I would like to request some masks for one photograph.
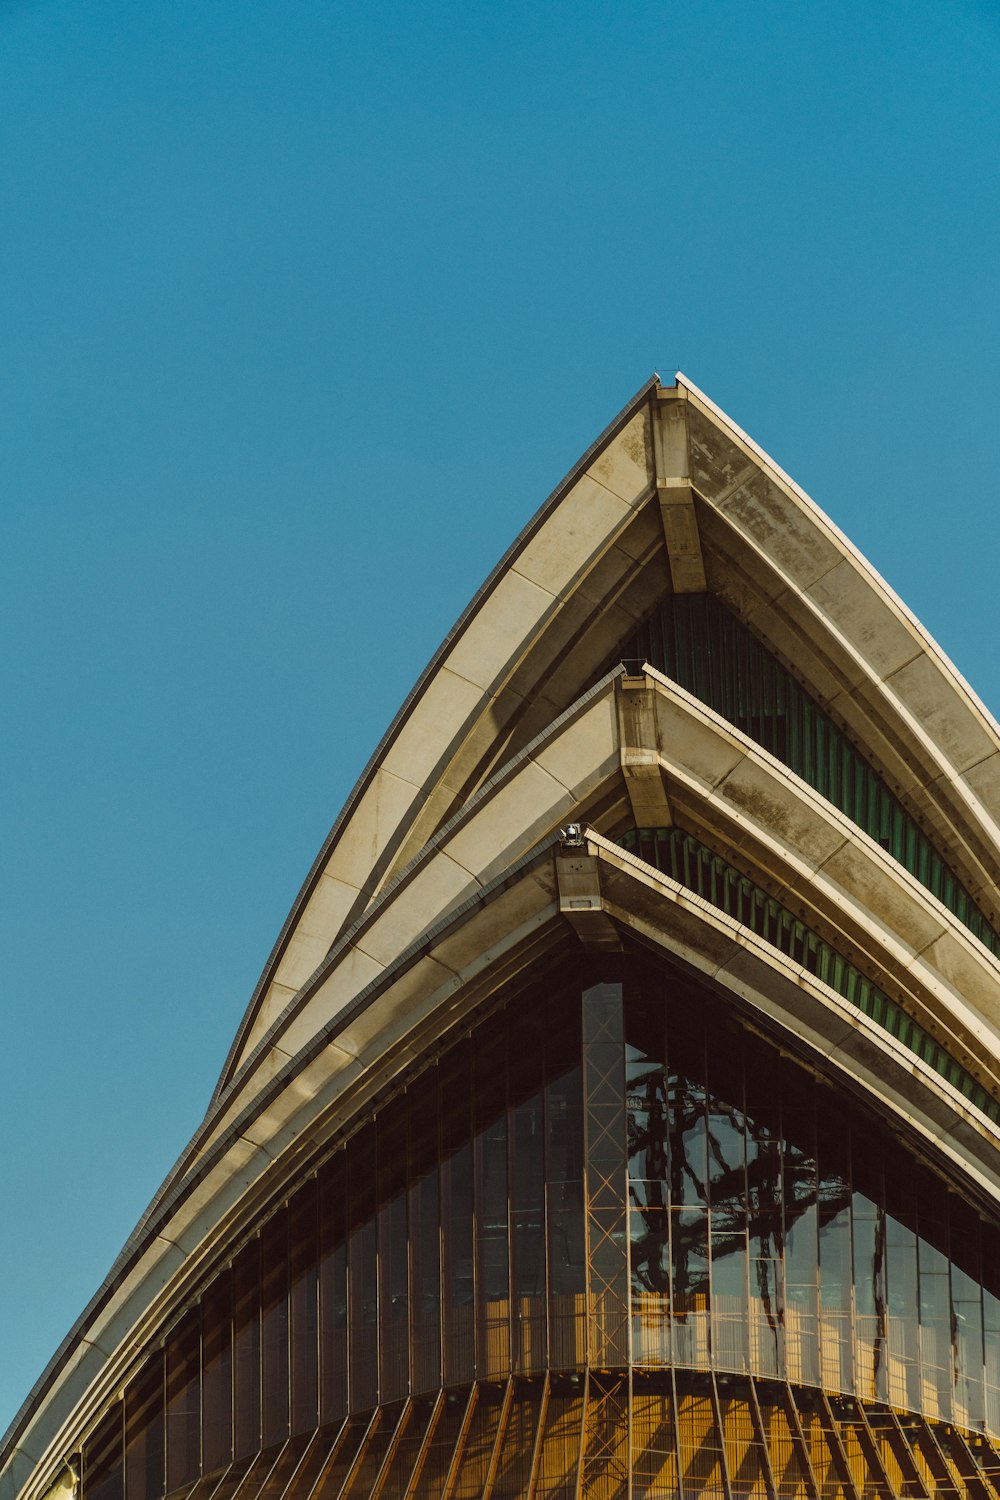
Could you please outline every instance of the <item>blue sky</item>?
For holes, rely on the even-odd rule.
[[[653,369],[683,369],[812,493],[905,598],[993,709],[1000,708],[995,612],[1000,379],[997,264],[1000,13],[994,3],[656,3],[355,4],[325,0],[0,0],[0,431],[2,686],[0,893],[5,1041],[0,1126],[4,1232],[0,1239],[0,1428],[14,1413],[200,1118],[249,994],[301,880],[345,796],[409,686],[493,562],[567,468]]]

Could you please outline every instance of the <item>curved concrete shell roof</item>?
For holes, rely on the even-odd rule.
[[[637,394],[539,510],[457,623],[408,697],[331,831],[282,931],[233,1044],[219,1087],[221,1091],[247,1064],[264,1034],[325,958],[339,934],[501,762],[568,706],[666,586],[685,587],[684,570],[692,568],[778,652],[867,748],[907,805],[920,817],[991,918],[1000,908],[1000,730],[947,658],[883,580],[806,494],[692,384],[679,374],[674,388],[651,383]]]
[[[624,930],[671,952],[818,1054],[913,1132],[949,1155],[973,1192],[994,1199],[1000,1190],[1000,1131],[949,1082],[811,973],[720,911],[613,843],[621,828],[681,822],[832,942],[919,1022],[993,1098],[1000,1098],[1000,960],[875,841],[746,735],[647,664],[617,665],[617,653],[664,593],[711,591],[727,602],[865,751],[992,921],[1000,905],[1000,731],[963,679],[874,570],[805,494],[688,380],[644,386],[537,513],[462,616],[409,696],[348,800],[299,895],[242,1022],[207,1115],[99,1290],[18,1415],[0,1450],[0,1496],[42,1496],[62,1461],[210,1266],[325,1140],[333,1140],[450,1027],[545,954],[579,942],[600,948]],[[568,843],[559,832],[572,822],[586,831]]]

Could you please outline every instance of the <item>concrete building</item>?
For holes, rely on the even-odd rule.
[[[644,386],[535,515],[453,629],[395,718],[310,870],[240,1026],[203,1124],[9,1430],[0,1453],[1,1500],[356,1500],[360,1497],[743,1497],[994,1496],[1000,1493],[1000,730],[948,661],[878,575],[804,493],[692,384]]]

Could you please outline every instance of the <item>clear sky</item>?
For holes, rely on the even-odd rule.
[[[804,485],[885,574],[995,710],[1000,704],[995,620],[1000,377],[998,318],[1000,9],[995,0],[669,3],[279,0],[0,0],[0,404],[2,763],[3,1088],[0,1092],[0,1429],[10,1418],[93,1290],[199,1119],[264,959],[330,823],[402,697],[482,578],[550,489],[652,370],[683,369]]]

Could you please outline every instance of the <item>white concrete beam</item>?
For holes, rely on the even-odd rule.
[[[687,401],[672,393],[668,399],[661,398],[655,406],[654,445],[657,491],[673,586],[676,593],[704,592],[707,587],[706,574],[690,473],[687,421]]]
[[[654,683],[643,674],[619,678],[616,684],[616,701],[622,770],[635,824],[639,828],[672,827],[673,821],[663,770],[661,748],[659,743]]]
[[[598,860],[584,848],[578,849],[564,844],[563,851],[556,857],[555,864],[559,896],[559,910],[571,926],[585,949],[592,951],[620,951],[622,946],[617,928],[605,911],[601,892]]]

